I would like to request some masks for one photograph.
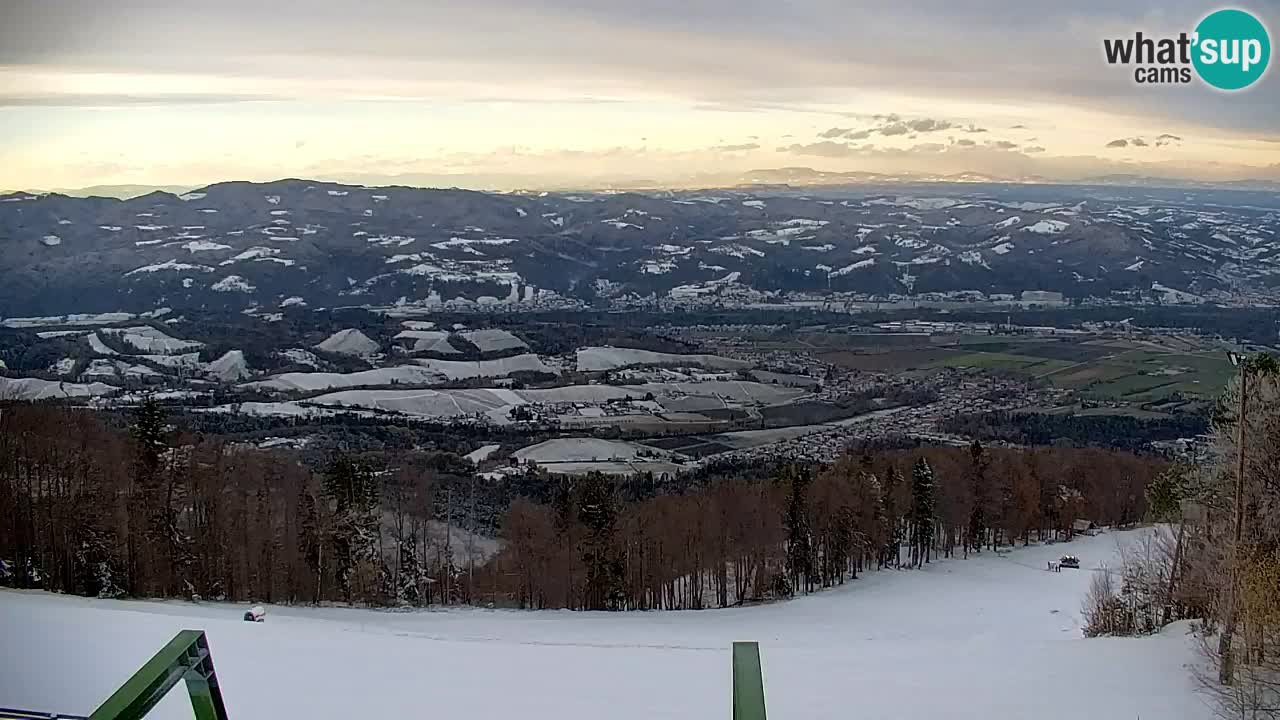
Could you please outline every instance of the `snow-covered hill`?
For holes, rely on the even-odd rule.
[[[36,593],[0,592],[0,705],[87,713],[180,628],[206,629],[231,717],[241,720],[426,716],[573,720],[729,717],[731,641],[761,642],[769,715],[781,719],[857,718],[939,720],[1134,718],[1188,720],[1212,717],[1183,665],[1195,661],[1193,642],[1182,623],[1153,638],[1084,640],[1078,612],[1092,572],[1138,533],[1116,533],[996,556],[938,562],[923,571],[875,572],[836,590],[776,605],[715,611],[624,614],[466,610],[404,613],[361,610],[269,607],[266,624],[242,623],[243,605],[97,601]],[[184,695],[173,692],[158,709],[157,718],[190,718]],[[1044,572],[1045,562],[1068,551],[1082,558],[1084,571]]]
[[[949,185],[672,193],[504,194],[407,188],[377,188],[287,179],[267,184],[221,183],[183,196],[155,193],[127,200],[19,193],[0,197],[0,316],[147,309],[165,304],[179,311],[198,307],[275,309],[303,304],[314,307],[421,302],[500,307],[536,305],[568,296],[590,302],[599,294],[686,298],[738,290],[811,292],[846,291],[880,295],[962,290],[1015,295],[1023,290],[1056,290],[1075,297],[1151,292],[1155,284],[1197,297],[1218,289],[1274,287],[1280,271],[1280,205],[1272,194],[1217,190],[1181,191],[1055,186]]]

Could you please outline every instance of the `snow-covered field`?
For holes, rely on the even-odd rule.
[[[633,460],[643,455],[651,457],[664,457],[672,454],[664,450],[635,443],[583,437],[585,438],[558,438],[522,448],[512,455],[522,461],[541,463],[552,463],[582,461]]]
[[[1085,640],[1080,633],[1079,607],[1094,567],[1113,558],[1119,541],[1134,541],[1134,532],[974,559],[937,562],[924,571],[874,572],[838,589],[780,604],[715,611],[626,614],[465,610],[403,613],[359,610],[269,607],[265,624],[241,622],[245,606],[99,601],[35,593],[0,592],[0,705],[88,713],[180,628],[206,629],[230,716],[238,720],[441,716],[635,720],[729,717],[731,641],[760,641],[769,716],[786,720],[837,718],[985,720],[1111,718],[1207,719],[1212,716],[1184,666],[1195,661],[1194,643],[1181,623],[1152,638]],[[1081,557],[1086,570],[1045,573],[1045,562],[1068,550]],[[190,718],[180,689],[158,706],[156,718]]]
[[[125,344],[142,353],[153,354],[174,354],[203,347],[203,343],[196,341],[189,341],[175,338],[156,328],[149,326],[138,326],[122,328],[110,328],[99,331],[117,337]],[[91,336],[91,345],[97,336]]]
[[[65,398],[76,398],[106,395],[119,391],[118,387],[98,382],[83,384],[44,380],[36,378],[27,378],[13,379],[0,377],[0,399],[8,400],[12,399],[30,401]]]
[[[379,344],[357,329],[349,328],[334,333],[314,347],[323,351],[360,357],[371,357],[378,353],[380,349]]]
[[[509,423],[508,414],[514,406],[529,404],[549,405],[573,403],[596,405],[629,398],[637,401],[651,394],[661,408],[669,412],[691,412],[750,404],[772,405],[795,401],[809,393],[798,389],[745,381],[707,381],[699,382],[648,383],[624,386],[600,385],[576,385],[541,389],[511,390],[496,388],[417,390],[348,390],[324,394],[309,399],[308,403],[397,412],[415,416],[440,418],[483,414],[496,423]],[[441,380],[438,372],[426,366],[408,365],[353,373],[288,373],[242,386],[272,390],[320,390],[340,387],[385,386],[397,383],[429,384]],[[287,415],[299,414],[299,409],[285,403],[259,404],[261,412],[270,413],[269,405],[277,405]],[[483,363],[502,363],[515,358],[498,361],[479,361]],[[442,363],[448,361],[418,361],[424,363]],[[477,363],[455,363],[461,366]]]
[[[630,348],[604,347],[587,347],[578,349],[576,359],[578,370],[584,372],[594,372],[638,365],[660,365],[687,364],[719,369],[733,370],[751,367],[750,362],[704,354],[674,354]]]
[[[522,340],[506,330],[500,329],[483,329],[479,330],[461,332],[460,336],[474,345],[483,353],[513,349],[528,349],[528,345]]]
[[[375,387],[399,384],[418,385],[441,384],[450,380],[489,377],[502,377],[519,372],[529,372],[559,375],[559,371],[546,365],[537,355],[523,354],[507,358],[473,361],[455,361],[431,359],[416,360],[413,364],[347,373],[317,372],[313,373],[299,372],[284,373],[265,380],[246,384],[245,387],[283,391],[313,391],[360,387]]]

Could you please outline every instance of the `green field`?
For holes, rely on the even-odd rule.
[[[1185,339],[1162,345],[1150,341],[1110,340],[973,338],[948,347],[931,347],[915,349],[888,348],[881,352],[841,352],[824,355],[828,361],[848,368],[876,372],[886,372],[948,367],[1023,374],[1079,393],[1084,398],[1103,401],[1118,401],[1136,404],[1159,403],[1177,395],[1192,399],[1209,400],[1218,396],[1232,375],[1232,369],[1223,351],[1203,345],[1195,346]]]

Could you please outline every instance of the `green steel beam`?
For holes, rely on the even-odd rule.
[[[184,680],[191,700],[196,720],[228,720],[204,631],[184,630],[177,635],[96,710],[90,715],[90,720],[140,720],[180,681]]]
[[[734,642],[732,659],[733,679],[733,720],[766,720],[766,709],[759,648],[757,642]]]

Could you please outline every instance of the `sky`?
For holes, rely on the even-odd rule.
[[[1120,173],[1205,180],[1280,179],[1280,74],[1273,69],[1248,90],[1227,94],[1199,84],[1138,85],[1130,69],[1105,63],[1102,39],[1186,32],[1217,6],[1191,0],[1006,0],[863,2],[852,0],[268,0],[0,0],[0,191],[130,184],[197,186],[219,181],[305,177],[326,180],[509,188],[708,185],[747,177],[752,169],[807,167],[820,170],[933,176],[970,172],[1017,179],[1071,180]],[[1254,0],[1247,8],[1271,28],[1280,28],[1280,0]]]

